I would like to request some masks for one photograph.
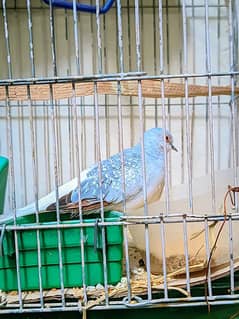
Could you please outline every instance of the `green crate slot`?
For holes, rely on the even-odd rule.
[[[80,247],[70,247],[62,250],[62,262],[65,264],[77,263],[81,263],[82,261],[81,251]],[[37,250],[33,250],[31,251],[19,251],[19,260],[20,266],[38,266],[38,257]],[[55,265],[59,264],[59,253],[58,249],[45,249],[41,251],[41,265]],[[92,247],[88,247],[84,249],[84,262],[98,262],[103,263],[103,253],[101,248],[96,250]],[[122,245],[107,245],[107,261],[122,261]]]

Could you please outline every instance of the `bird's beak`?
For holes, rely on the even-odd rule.
[[[177,152],[179,151],[177,149],[171,142],[170,145],[172,149],[173,150]]]

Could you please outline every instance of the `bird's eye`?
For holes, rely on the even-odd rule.
[[[166,142],[169,142],[169,138],[166,134]]]

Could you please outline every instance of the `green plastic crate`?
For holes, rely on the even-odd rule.
[[[82,261],[80,241],[81,241],[81,230],[78,228],[66,228],[60,230],[61,238],[64,287],[78,287],[82,286]],[[18,232],[18,241],[20,273],[21,289],[28,290],[39,289],[38,261],[37,246],[37,234],[36,230],[22,230]],[[39,231],[41,254],[41,267],[42,285],[44,289],[60,288],[60,273],[59,262],[58,239],[57,229],[45,229]],[[103,256],[102,243],[102,236],[101,227],[83,227],[84,249],[85,273],[86,285],[95,285],[99,283],[104,284],[104,278]],[[122,250],[123,234],[121,225],[111,225],[106,227],[106,252],[108,279],[108,284],[115,284],[121,280],[122,272],[122,261],[123,255]],[[17,276],[15,256],[12,256],[12,248],[9,242],[9,234],[6,234],[3,242],[4,246],[4,256],[0,257],[0,289],[6,291],[17,289]],[[105,214],[105,221],[112,222],[119,221],[121,214],[113,211]],[[41,214],[41,224],[54,225],[52,214]],[[33,225],[34,216],[23,217],[17,220],[18,224],[25,225]],[[64,220],[62,224],[75,224],[79,220]],[[84,219],[84,223],[95,223],[97,218]],[[12,242],[14,236],[12,231]]]
[[[4,206],[5,195],[6,189],[7,180],[8,172],[8,168],[9,162],[7,158],[3,157],[0,156],[0,214],[3,214]]]

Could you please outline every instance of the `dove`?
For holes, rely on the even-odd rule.
[[[124,180],[122,174],[122,166],[121,153],[116,154],[100,162],[101,170],[101,183],[99,183],[99,165],[95,164],[87,171],[85,179],[80,183],[80,187],[75,189],[59,199],[60,208],[65,210],[78,209],[79,205],[79,193],[83,213],[88,214],[94,212],[99,211],[103,200],[104,211],[113,210],[123,211],[124,195],[126,203],[126,209],[135,209],[144,205],[144,182],[142,168],[142,163],[141,142],[132,147],[123,150],[124,164]],[[152,128],[144,132],[144,145],[145,167],[146,179],[147,199],[148,203],[152,202],[160,198],[164,185],[165,166],[164,163],[165,159],[164,155],[165,147],[167,152],[171,150],[178,151],[173,144],[173,137],[169,131],[165,131],[161,128]],[[55,209],[55,203],[47,208],[49,211]],[[123,182],[125,186],[125,192],[123,195]]]

